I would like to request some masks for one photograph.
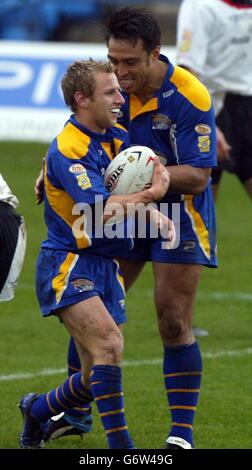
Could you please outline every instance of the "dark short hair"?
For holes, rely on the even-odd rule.
[[[160,46],[161,42],[161,31],[157,20],[146,8],[125,7],[115,12],[105,20],[105,37],[107,44],[112,35],[115,39],[121,39],[130,41],[134,46],[140,38],[142,39],[145,49],[149,54],[157,45]]]
[[[95,79],[96,74],[100,72],[107,73],[114,73],[113,65],[108,61],[95,61],[90,59],[85,61],[77,61],[71,64],[68,68],[61,81],[61,86],[65,102],[74,112],[77,110],[77,106],[74,95],[78,91],[82,92],[86,97],[92,97],[95,91],[96,82]]]

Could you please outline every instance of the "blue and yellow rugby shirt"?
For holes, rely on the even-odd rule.
[[[194,76],[182,68],[171,65],[166,57],[161,54],[159,59],[169,64],[167,73],[162,86],[144,106],[135,95],[123,95],[126,101],[122,108],[122,116],[119,121],[129,132],[131,144],[144,145],[151,147],[159,156],[163,157],[162,162],[166,165],[175,165],[186,164],[196,167],[208,168],[216,166],[216,144],[215,119],[210,95],[204,85]],[[163,200],[173,200],[173,196],[169,193]],[[178,195],[174,196],[177,201]]]
[[[48,239],[42,243],[42,247],[59,250],[77,251],[83,249],[109,257],[119,256],[121,251],[132,247],[132,239],[118,238],[108,239],[99,232],[97,236],[94,230],[96,223],[101,217],[104,203],[110,195],[105,188],[103,181],[105,170],[113,157],[123,149],[129,147],[128,134],[119,124],[107,130],[105,134],[94,133],[83,126],[72,115],[61,132],[51,144],[46,160],[46,167],[44,179],[45,193],[45,219],[48,229]],[[85,203],[94,209],[94,204],[98,195],[103,200],[100,204],[100,212],[96,220],[92,210],[91,224],[92,230],[87,231],[80,228],[83,234],[80,238],[73,235],[72,230],[73,223],[82,216],[77,209],[77,214],[73,216],[73,207],[77,203]]]

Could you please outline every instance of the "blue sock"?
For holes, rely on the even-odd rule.
[[[165,384],[172,420],[172,427],[169,435],[183,438],[193,446],[193,424],[197,405],[199,397],[202,369],[201,355],[197,341],[190,345],[184,345],[174,348],[164,348],[164,362],[163,367]]]
[[[73,338],[71,337],[69,342],[68,351],[68,359],[67,357],[68,363],[68,375],[70,376],[75,373],[80,371],[81,369],[81,365],[79,357]]]
[[[39,395],[33,403],[31,411],[33,417],[43,422],[51,417],[69,409],[73,407],[85,407],[85,403],[89,407],[89,403],[92,399],[92,396],[89,391],[85,389],[82,383],[82,375],[80,371],[70,377],[60,386],[46,394]]]
[[[73,338],[71,336],[68,349],[68,375],[70,376],[77,372],[81,371],[81,365],[79,357]],[[91,404],[86,403],[82,408],[81,406],[72,408],[66,411],[65,415],[69,417],[73,417],[75,419],[81,421],[79,422],[86,421],[86,419],[87,415],[91,414],[92,410],[91,408]]]
[[[124,411],[124,403],[121,379],[121,368],[116,366],[106,365],[95,365],[92,369],[90,380],[92,393],[98,409],[109,444],[109,449],[130,449],[135,447],[128,431]]]

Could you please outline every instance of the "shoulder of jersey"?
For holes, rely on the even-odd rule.
[[[183,68],[175,65],[174,70],[170,80],[176,87],[178,92],[186,98],[193,106],[202,111],[208,111],[211,107],[211,97],[209,92],[205,86],[193,75]]]
[[[57,144],[59,152],[64,156],[70,159],[78,159],[83,157],[87,155],[91,141],[91,138],[80,130],[69,121],[61,132],[57,137]]]

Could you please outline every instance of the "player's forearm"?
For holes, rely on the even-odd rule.
[[[171,166],[167,167],[170,174],[170,184],[168,192],[175,193],[186,194],[190,194],[194,195],[203,192],[207,186],[209,177],[211,173],[211,168],[196,168],[189,165],[182,165],[180,166]]]
[[[135,205],[141,203],[145,205],[155,201],[155,199],[151,189],[146,189],[146,190],[136,193],[129,195],[119,195],[113,196],[113,195],[108,198],[105,206],[104,211],[103,217],[104,223],[111,218],[111,216],[115,215],[115,212],[120,210],[124,216],[128,216],[133,214],[135,209]]]

